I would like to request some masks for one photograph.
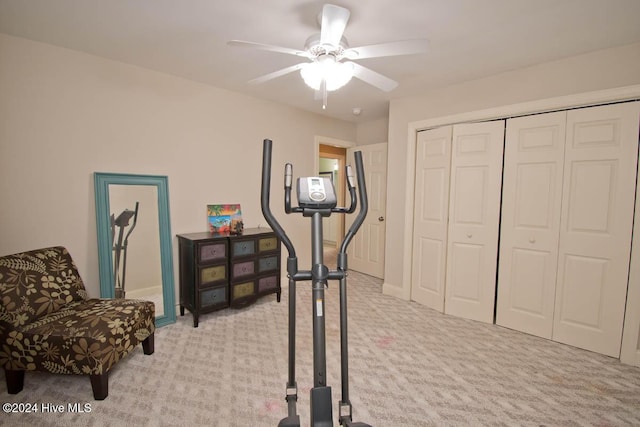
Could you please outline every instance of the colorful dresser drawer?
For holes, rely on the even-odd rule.
[[[221,308],[229,306],[228,293],[228,287],[224,285],[202,290],[200,292],[200,308]]]
[[[222,260],[226,259],[227,255],[227,242],[223,240],[219,241],[216,241],[204,243],[198,245],[198,259],[199,263],[205,263]]]
[[[248,260],[246,261],[233,261],[231,264],[231,280],[243,279],[242,278],[255,275],[256,271],[256,264],[255,260]]]
[[[200,286],[207,285],[220,281],[226,281],[227,277],[227,264],[219,264],[217,265],[207,266],[203,267],[199,267]]]
[[[251,256],[256,254],[256,240],[236,240],[231,242],[231,257]]]
[[[273,236],[274,237],[264,237],[259,239],[258,242],[258,249],[260,253],[266,252],[270,252],[274,251],[278,249],[278,241],[277,237]]]
[[[258,259],[258,273],[263,273],[271,271],[279,270],[279,256],[275,255],[274,256],[262,257]]]
[[[243,282],[234,284],[231,285],[231,303],[237,302],[238,300],[245,299],[253,298],[256,294],[256,288],[255,283],[252,279],[252,281]]]
[[[280,288],[280,278],[279,274],[273,275],[258,278],[258,288],[257,290],[258,294],[270,293]]]

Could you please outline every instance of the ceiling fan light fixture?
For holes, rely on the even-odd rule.
[[[326,91],[334,91],[346,85],[352,78],[354,74],[354,68],[352,63],[345,63],[339,62],[331,55],[322,55],[313,62],[305,65],[300,71],[303,79],[308,86],[315,90],[320,90],[323,79],[326,83]]]

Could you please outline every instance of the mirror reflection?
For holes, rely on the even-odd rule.
[[[109,189],[110,220],[111,230],[114,297],[119,298],[144,299],[152,301],[156,304],[156,315],[163,315],[162,280],[162,271],[160,257],[160,251],[159,226],[157,204],[157,188],[152,186],[134,185],[120,185],[110,184]]]

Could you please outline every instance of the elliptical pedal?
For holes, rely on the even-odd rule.
[[[279,422],[278,427],[300,427],[300,419],[299,415],[293,415],[295,416],[290,416],[283,419]]]
[[[368,424],[361,422],[356,422],[352,421],[352,407],[350,402],[346,402],[340,401],[339,404],[339,419],[341,426],[346,427],[373,427]]]

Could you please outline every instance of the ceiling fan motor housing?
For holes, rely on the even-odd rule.
[[[321,34],[317,33],[308,38],[305,43],[305,49],[314,59],[325,54],[330,54],[334,56],[339,60],[343,57],[345,50],[350,49],[346,38],[342,35],[339,45],[335,46],[328,44],[321,44]]]

